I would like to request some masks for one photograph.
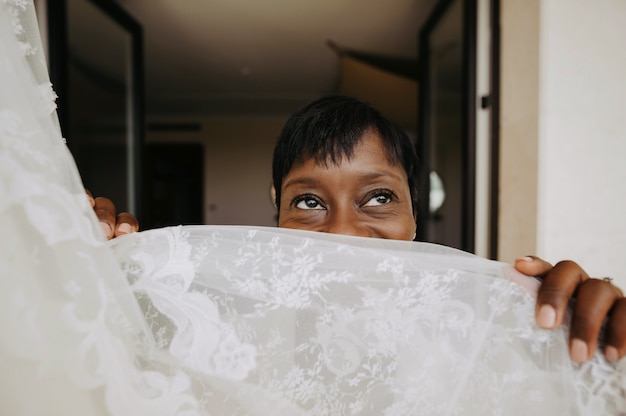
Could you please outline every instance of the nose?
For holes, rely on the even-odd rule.
[[[348,209],[346,210],[336,211],[327,217],[327,220],[323,231],[328,233],[346,235],[366,237],[370,237],[370,233],[368,229],[361,219],[358,216],[354,209]]]

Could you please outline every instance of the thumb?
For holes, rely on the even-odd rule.
[[[515,269],[520,272],[526,275],[530,276],[534,276],[542,278],[553,268],[552,264],[538,257],[534,256],[525,256],[515,260],[514,265]]]

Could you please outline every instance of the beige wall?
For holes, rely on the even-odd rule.
[[[202,130],[198,132],[147,132],[147,142],[194,143],[202,143],[204,147],[204,181],[205,185],[204,224],[233,225],[252,225],[273,226],[275,213],[270,197],[272,151],[276,140],[287,118],[231,118],[202,120]]]
[[[626,164],[626,52],[624,44],[626,37],[626,0],[502,0],[502,71],[500,216],[499,247],[501,259],[509,261],[520,255],[535,253],[553,262],[565,258],[575,259],[593,276],[611,275],[621,280],[621,286],[626,286]]]
[[[415,134],[417,129],[417,113],[418,89],[417,82],[408,78],[388,72],[346,55],[340,58],[340,80],[339,91],[343,94],[354,97],[370,104],[377,108],[384,116],[405,127]]]
[[[499,163],[500,181],[499,198],[498,251],[500,260],[510,261],[523,255],[536,253],[537,223],[537,173],[539,77],[539,16],[540,0],[502,0],[501,5],[501,79],[500,154]]]

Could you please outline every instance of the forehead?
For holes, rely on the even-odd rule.
[[[328,153],[326,159],[316,157],[315,159],[322,164],[334,163],[335,159],[338,164],[346,159],[349,161],[354,158],[365,158],[368,156],[374,156],[386,159],[389,164],[395,164],[397,158],[384,142],[378,132],[372,128],[368,128],[363,133],[354,143],[353,147],[349,149],[345,149],[341,150],[339,144],[335,145],[338,147],[333,151]]]
[[[298,163],[295,163],[283,182],[283,186],[287,184],[289,177],[302,174],[308,172],[312,173],[322,171],[331,172],[335,175],[348,175],[352,172],[368,172],[372,175],[383,173],[398,177],[401,181],[408,181],[406,173],[401,163],[394,161],[389,158],[389,153],[378,133],[372,130],[367,130],[353,147],[351,155],[340,155],[335,157],[335,160],[330,156],[324,160],[318,160],[313,157],[306,158]]]

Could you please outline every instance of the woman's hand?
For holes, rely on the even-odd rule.
[[[561,261],[554,266],[543,260],[533,256],[528,256],[516,260],[515,268],[522,273],[542,278],[542,283],[538,292],[536,308],[536,321],[541,328],[556,329],[563,321],[570,299],[576,297],[571,321],[569,341],[570,356],[574,362],[584,362],[593,356],[597,347],[602,326],[607,320],[603,338],[605,358],[609,361],[615,362],[626,354],[626,299],[622,291],[607,279],[590,278],[586,272],[574,261]]]
[[[115,206],[111,200],[107,198],[99,197],[94,198],[90,192],[91,191],[86,190],[89,200],[102,226],[105,235],[108,240],[126,234],[138,231],[139,227],[138,222],[134,215],[127,212],[122,212],[116,215],[116,210]]]

